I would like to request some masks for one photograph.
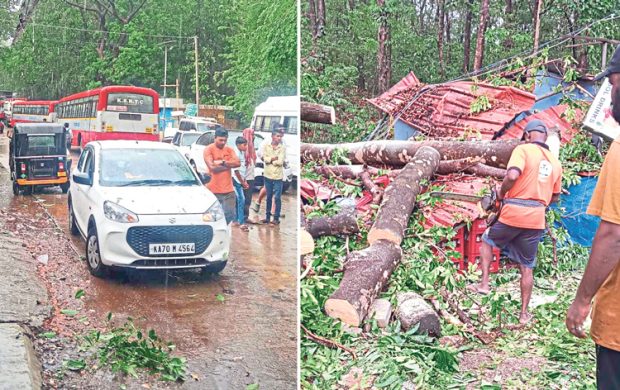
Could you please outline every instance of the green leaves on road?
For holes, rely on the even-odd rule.
[[[69,317],[73,317],[78,314],[78,311],[76,310],[67,309],[63,309],[59,311],[61,312],[60,313],[64,314],[64,315]]]
[[[77,291],[75,295],[75,299],[80,299],[85,296],[85,294],[84,290],[81,289]]]

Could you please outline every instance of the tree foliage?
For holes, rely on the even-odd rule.
[[[334,72],[333,68],[348,72],[345,89],[354,85],[359,93],[373,95],[380,92],[377,70],[377,55],[379,48],[377,37],[378,28],[386,16],[390,31],[392,76],[391,85],[412,70],[422,82],[435,83],[456,78],[463,74],[465,56],[467,19],[470,23],[469,69],[472,69],[482,0],[411,0],[386,0],[381,8],[373,0],[326,1],[326,20],[322,37],[312,36],[311,1],[303,0],[302,5],[302,93],[307,99],[324,100],[325,88],[317,89],[315,80]],[[532,52],[534,37],[534,20],[536,0],[490,1],[489,17],[484,36],[483,67],[513,56]],[[617,0],[557,0],[541,2],[540,45],[576,31],[584,26],[594,23],[583,35],[620,40],[620,23],[618,19],[601,22],[597,21],[617,12]],[[550,58],[562,58],[569,54],[576,59],[584,57],[580,64],[583,72],[598,72],[601,66],[601,45],[581,45],[584,41],[574,40],[551,49]],[[343,80],[338,78],[337,83],[330,83],[329,88],[343,91]],[[608,59],[615,47],[608,45]],[[472,19],[466,18],[469,8],[472,12]],[[439,47],[439,35],[443,38]],[[444,63],[445,73],[441,70]]]
[[[0,51],[0,89],[14,91],[23,96],[41,99],[53,99],[101,85],[122,84],[150,87],[163,93],[164,73],[164,52],[167,47],[167,84],[180,83],[179,95],[190,103],[195,100],[194,36],[198,37],[200,99],[202,104],[231,104],[249,118],[254,107],[271,94],[295,94],[296,78],[296,6],[293,0],[260,1],[238,0],[181,0],[172,2],[161,0],[116,0],[109,2],[94,0],[81,1],[41,0],[25,28],[11,46]],[[18,8],[5,8],[0,4],[1,37],[15,32]],[[167,97],[174,97],[176,90],[173,86],[167,90]],[[112,6],[101,7],[104,3]]]

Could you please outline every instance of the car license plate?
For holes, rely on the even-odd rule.
[[[166,254],[191,254],[195,253],[195,243],[163,243],[159,244],[149,244],[149,255]]]

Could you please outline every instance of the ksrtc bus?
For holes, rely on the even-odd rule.
[[[61,99],[56,106],[57,122],[63,124],[67,122],[72,133],[72,146],[84,147],[88,142],[98,140],[146,140],[159,141],[159,135],[157,126],[159,111],[159,96],[157,92],[148,88],[125,86],[108,86],[75,94]]]
[[[0,108],[0,111],[2,119],[7,127],[9,124],[12,113],[12,109],[14,104],[21,101],[25,101],[28,99],[22,98],[7,98],[9,99],[4,99]]]
[[[24,101],[17,101],[13,103],[12,112],[10,118],[10,126],[14,128],[17,123],[34,123],[49,122],[47,123],[55,122],[56,117],[54,112],[57,101],[41,100],[28,100]]]

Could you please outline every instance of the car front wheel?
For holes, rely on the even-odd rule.
[[[93,276],[100,277],[105,277],[108,272],[108,267],[104,265],[101,259],[100,252],[98,237],[96,227],[92,226],[89,230],[87,235],[86,256],[87,264],[90,272]]]

